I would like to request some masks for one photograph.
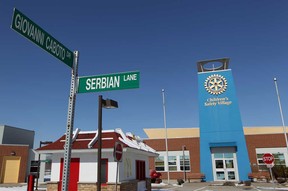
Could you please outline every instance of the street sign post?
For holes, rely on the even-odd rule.
[[[270,153],[265,153],[262,157],[263,162],[267,165],[271,165],[274,161],[274,156]]]
[[[262,157],[263,162],[268,166],[266,167],[270,169],[269,170],[273,184],[274,184],[274,180],[272,172],[272,168],[274,165],[274,156],[270,153],[265,153]]]
[[[52,55],[72,68],[73,66],[73,52],[71,51],[58,41],[39,26],[22,13],[18,10],[15,7],[14,9],[12,23],[11,28],[13,29],[34,43]]]
[[[70,165],[72,142],[72,138],[73,132],[75,107],[76,93],[76,81],[78,77],[78,66],[79,52],[77,51],[72,52],[45,31],[39,26],[18,10],[15,7],[14,9],[11,28],[13,29],[28,39],[33,42],[46,51],[72,68],[71,73],[71,81],[69,101],[68,106],[67,123],[65,143],[64,150],[64,156],[63,179],[61,189],[62,187],[62,191],[68,191],[69,179]]]
[[[127,72],[123,73],[111,74],[97,76],[79,77],[78,86],[78,93],[83,93],[96,92],[114,90],[126,89],[139,88],[139,85],[140,75],[139,71],[136,71],[132,72]]]
[[[117,184],[118,176],[119,162],[122,162],[123,150],[123,145],[119,142],[115,142],[113,156],[114,154],[114,161],[117,162],[116,173],[116,180],[115,185],[116,189],[115,190],[117,191]]]

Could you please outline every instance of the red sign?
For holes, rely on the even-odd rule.
[[[268,165],[268,164],[272,164],[274,161],[274,156],[270,153],[265,153],[262,158],[264,163]]]
[[[113,152],[114,156],[114,161],[119,162],[123,161],[122,160],[123,151],[123,147],[121,143],[117,142],[115,142],[114,149],[114,154]]]

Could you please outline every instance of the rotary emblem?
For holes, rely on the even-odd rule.
[[[217,95],[221,94],[226,90],[227,86],[227,80],[222,76],[218,74],[213,74],[206,79],[204,84],[205,88],[210,94]]]

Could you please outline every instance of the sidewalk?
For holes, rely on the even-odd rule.
[[[252,182],[251,186],[238,185],[234,186],[224,186],[220,183],[212,182],[201,182],[185,183],[181,185],[177,185],[177,183],[172,181],[169,185],[164,183],[160,184],[153,184],[152,186],[152,190],[155,191],[244,191],[242,190],[251,191],[265,191],[269,190],[284,191],[288,191],[288,183],[287,186],[281,184],[275,183],[276,184],[270,183],[260,183]],[[27,186],[26,182],[21,184],[0,184],[0,191],[27,191]],[[40,191],[44,191],[46,190],[45,185],[39,185],[38,190]]]
[[[0,191],[27,191],[27,183],[19,183],[17,184],[0,184]],[[39,184],[38,189],[38,191],[44,191],[48,190],[46,188],[46,184]]]
[[[280,190],[284,191],[284,190],[288,191],[288,187],[284,185],[276,183],[275,184],[271,183],[260,183],[252,182],[251,186],[246,186],[242,184],[241,185],[229,186],[225,186],[224,187],[222,183],[212,182],[195,182],[191,183],[184,183],[183,185],[179,185],[171,183],[172,184],[166,185],[168,184],[163,184],[158,186],[152,185],[152,190],[155,191],[241,191],[245,190],[252,191],[259,191],[276,190]]]

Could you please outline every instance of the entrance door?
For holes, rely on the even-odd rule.
[[[212,161],[214,181],[239,181],[238,170],[237,165],[236,154],[235,152],[231,152],[231,150],[225,150],[227,151],[221,149],[221,152],[216,152],[212,153]]]
[[[2,169],[1,183],[18,183],[18,179],[19,175],[21,157],[17,156],[4,156],[3,159]]]
[[[71,158],[70,167],[69,183],[68,188],[69,191],[77,191],[78,189],[77,190],[78,184],[77,186],[79,179],[79,172],[80,158]],[[60,184],[58,186],[58,190],[61,190],[62,188],[62,177],[64,162],[63,158],[61,158],[60,173]]]

